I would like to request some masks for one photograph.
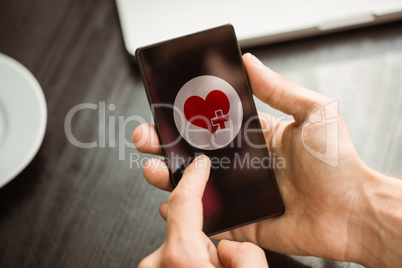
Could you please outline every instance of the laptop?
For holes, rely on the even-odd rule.
[[[185,0],[116,0],[117,7],[125,44],[127,51],[134,56],[136,48],[158,42],[225,24],[229,23],[233,25],[241,47],[244,48],[284,41],[354,28],[384,23],[402,19],[402,0],[311,0],[307,1],[295,0],[222,0],[218,1],[208,0],[197,1]]]

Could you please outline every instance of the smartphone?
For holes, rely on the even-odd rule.
[[[185,169],[198,154],[206,154],[211,160],[210,176],[204,192],[203,200],[204,219],[203,230],[207,235],[211,235],[275,216],[283,214],[284,208],[273,170],[272,162],[265,141],[256,110],[252,94],[233,26],[230,24],[136,49],[136,58],[144,83],[173,186],[177,185]]]

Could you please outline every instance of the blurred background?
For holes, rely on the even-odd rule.
[[[165,238],[165,224],[158,212],[159,204],[167,199],[168,193],[155,189],[143,179],[141,164],[132,163],[133,158],[148,159],[150,155],[140,154],[130,145],[132,131],[140,122],[129,117],[137,114],[149,123],[152,119],[144,89],[133,58],[126,50],[116,4],[114,0],[44,0],[38,1],[0,0],[0,52],[19,61],[35,76],[43,90],[47,104],[48,120],[43,144],[33,161],[14,179],[0,189],[0,267],[125,267],[136,266],[140,260],[159,247]],[[374,169],[398,177],[402,177],[402,138],[402,20],[395,19],[391,22],[310,37],[271,41],[266,34],[263,44],[244,45],[243,52],[252,52],[267,65],[290,80],[339,101],[340,109],[358,152],[364,162]],[[356,265],[306,257],[287,256],[268,252],[270,267],[355,267]],[[94,148],[77,148],[66,136],[64,127],[66,116],[72,108],[83,103],[96,105],[94,109],[82,109],[72,117],[71,128],[73,136],[81,142],[98,142]],[[257,108],[277,115],[281,114],[256,100]],[[27,137],[33,133],[27,128],[24,132]],[[106,133],[98,131],[106,125]]]

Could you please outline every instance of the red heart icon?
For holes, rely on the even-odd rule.
[[[225,122],[229,120],[228,114],[230,107],[230,103],[228,98],[222,91],[218,90],[213,90],[206,96],[205,100],[198,96],[192,96],[187,99],[184,105],[184,114],[186,118],[190,123],[194,125],[205,129],[209,131],[214,135],[218,129],[226,129]]]

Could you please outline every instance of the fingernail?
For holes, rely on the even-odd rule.
[[[254,63],[255,64],[259,66],[263,66],[263,64],[257,57],[252,54],[251,53],[251,58]]]
[[[207,167],[206,166],[210,161],[209,157],[208,157],[205,155],[201,155],[197,157],[196,158],[195,160],[194,160],[196,167],[198,163],[202,165],[203,168]]]
[[[196,158],[200,159],[200,161],[202,161],[206,163],[210,161],[209,157],[205,155],[201,155]]]

